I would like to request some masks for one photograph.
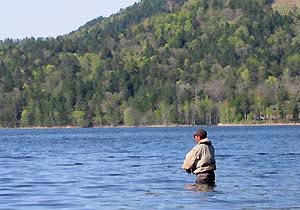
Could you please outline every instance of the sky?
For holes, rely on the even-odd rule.
[[[89,21],[101,16],[107,17],[120,11],[120,10],[132,5],[140,0],[0,0],[1,5],[0,20],[0,40],[3,40],[7,38],[18,39],[22,39],[28,37],[56,37],[59,35],[67,34],[77,29]]]

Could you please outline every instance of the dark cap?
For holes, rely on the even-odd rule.
[[[197,133],[194,133],[194,138],[196,136],[200,136],[201,139],[203,139],[207,138],[207,131],[203,130],[204,129],[199,129],[195,132]]]

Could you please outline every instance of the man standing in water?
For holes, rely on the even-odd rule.
[[[190,174],[192,173],[196,175],[196,184],[205,184],[214,185],[215,181],[215,175],[214,170],[216,170],[215,153],[214,148],[211,142],[207,137],[207,131],[206,131],[202,129],[198,129],[194,135],[194,138],[196,142],[196,145],[187,153],[184,161],[182,167],[186,172]]]

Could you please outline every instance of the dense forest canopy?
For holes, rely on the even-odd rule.
[[[297,9],[281,12],[280,7],[272,7],[273,0],[143,0],[108,18],[99,17],[67,35],[54,38],[28,38],[20,40],[7,39],[0,42],[0,127],[57,126],[96,126],[185,124],[183,125],[229,123],[297,122],[299,118],[300,98],[300,18]]]

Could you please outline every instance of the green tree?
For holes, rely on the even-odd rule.
[[[85,113],[82,111],[78,109],[76,111],[75,109],[72,113],[73,124],[76,126],[80,126],[82,127],[86,126],[85,117]]]
[[[137,113],[139,112],[133,109],[134,108],[127,107],[124,111],[124,121],[125,125],[130,126],[136,126],[140,124],[140,113]]]

